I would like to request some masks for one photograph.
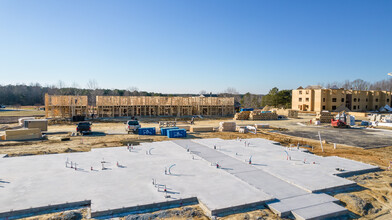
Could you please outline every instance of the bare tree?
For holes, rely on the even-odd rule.
[[[237,95],[235,94],[239,94],[239,93],[234,87],[228,87],[227,89],[223,91],[223,93]]]

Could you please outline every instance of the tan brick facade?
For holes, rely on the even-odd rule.
[[[296,110],[305,111],[319,111],[326,110],[333,111],[337,109],[341,106],[344,106],[353,111],[373,111],[378,109],[386,105],[392,106],[392,101],[391,92],[385,91],[358,91],[354,90],[334,89],[304,89],[300,88],[292,91],[292,109]]]

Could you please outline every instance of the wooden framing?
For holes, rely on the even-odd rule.
[[[73,116],[88,116],[89,108],[94,108],[95,117],[116,117],[139,116],[187,116],[194,115],[217,116],[223,116],[234,115],[234,98],[218,97],[173,97],[151,96],[96,96],[96,107],[88,106],[88,101],[87,96],[54,96],[45,94],[45,105],[46,117],[59,118],[70,118]]]
[[[234,115],[234,98],[212,97],[171,97],[149,96],[96,96],[97,117],[113,117],[136,116],[177,116],[196,115],[219,116]]]
[[[71,118],[74,116],[88,116],[88,100],[87,96],[65,96],[51,95],[45,94],[45,114],[47,118]]]

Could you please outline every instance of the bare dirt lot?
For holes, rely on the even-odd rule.
[[[354,176],[348,178],[357,182],[361,187],[350,192],[337,192],[333,196],[341,200],[342,204],[351,211],[351,218],[376,219],[392,219],[392,171],[386,170],[392,160],[392,141],[391,136],[392,132],[367,129],[335,129],[326,125],[320,126],[307,125],[312,116],[304,116],[300,119],[295,119],[271,121],[237,121],[237,125],[249,125],[257,123],[268,124],[273,128],[259,130],[257,134],[241,134],[237,132],[205,132],[189,133],[188,138],[211,138],[234,139],[238,137],[243,138],[264,138],[277,141],[287,145],[300,143],[301,146],[309,145],[308,149],[317,155],[328,156],[334,155],[380,166],[383,170],[376,172]],[[128,143],[133,144],[144,142],[168,140],[167,136],[142,136],[131,134],[126,134],[123,122],[127,119],[123,119],[116,122],[93,122],[93,134],[84,136],[71,136],[76,127],[74,124],[50,125],[46,140],[32,141],[0,141],[0,154],[8,154],[8,156],[18,156],[39,154],[68,153],[80,151],[88,151],[93,148],[124,146]],[[229,216],[222,219],[257,219],[261,218],[268,219],[280,219],[267,209],[257,211]],[[196,126],[209,126],[218,127],[220,121],[227,121],[232,119],[213,120],[209,119],[200,119],[196,121]],[[142,127],[158,127],[157,119],[141,119]],[[323,141],[323,152],[317,135],[320,130]],[[194,219],[204,219],[208,217],[199,215]],[[16,127],[18,124],[7,124],[7,127]],[[62,141],[61,138],[69,138],[69,141]],[[334,149],[333,143],[337,143],[337,149]],[[179,122],[180,125],[188,122]],[[161,217],[169,219],[174,217],[165,217]]]

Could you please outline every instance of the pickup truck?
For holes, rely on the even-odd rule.
[[[89,122],[79,122],[76,129],[77,133],[82,135],[87,134],[91,134],[92,130],[91,132],[91,123]]]
[[[123,124],[126,124],[125,129],[128,133],[129,135],[132,131],[132,133],[137,133],[139,128],[141,128],[141,127],[138,121],[136,120],[129,120]]]

